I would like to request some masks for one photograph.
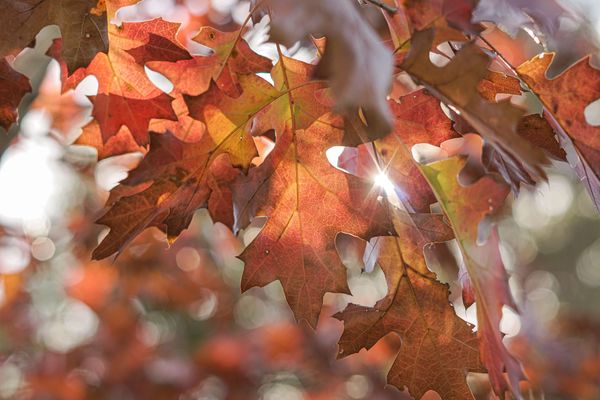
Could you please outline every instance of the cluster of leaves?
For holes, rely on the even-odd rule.
[[[388,382],[418,398],[433,389],[446,400],[471,398],[466,372],[488,372],[493,390],[502,397],[508,390],[520,399],[519,383],[524,377],[519,361],[504,347],[499,326],[504,305],[516,309],[510,293],[493,218],[503,208],[510,191],[544,180],[549,159],[565,160],[563,148],[574,154],[574,167],[600,208],[600,146],[596,128],[586,121],[584,109],[600,95],[600,74],[585,57],[552,80],[545,76],[561,53],[558,19],[569,15],[557,2],[506,0],[505,14],[491,2],[471,0],[386,1],[379,5],[388,29],[377,34],[351,0],[261,1],[253,4],[245,24],[229,33],[204,25],[192,40],[212,50],[210,55],[195,55],[178,40],[179,25],[162,19],[114,24],[117,11],[138,1],[122,0],[63,2],[6,0],[4,6],[1,57],[14,55],[33,40],[41,26],[57,24],[63,37],[55,41],[48,54],[61,62],[62,99],[90,74],[98,78],[98,93],[91,97],[93,117],[76,142],[96,147],[100,159],[137,151],[146,156],[112,192],[99,223],[111,229],[92,254],[98,260],[120,253],[148,227],[160,228],[172,244],[189,225],[196,210],[207,207],[213,219],[238,232],[252,223],[265,222],[258,235],[239,256],[245,263],[241,290],[280,281],[294,317],[316,327],[325,293],[350,293],[339,244],[341,233],[360,238],[358,250],[368,248],[366,260],[383,268],[389,293],[372,307],[352,305],[334,316],[345,324],[339,347],[341,357],[372,347],[391,331],[402,337],[402,347],[388,375]],[[518,14],[558,50],[558,56],[544,53],[517,67],[510,64],[483,35],[482,20],[504,26]],[[434,243],[457,242],[460,256],[444,263],[457,263],[464,305],[477,304],[478,332],[454,313],[447,288],[428,267],[426,260],[438,256]],[[5,130],[15,129],[20,98],[31,89],[28,81],[2,59],[1,70],[0,122]],[[268,13],[278,56],[275,62],[254,52],[242,37],[249,23]],[[300,40],[316,49],[317,58],[310,64],[284,55],[283,46]],[[506,99],[497,101],[498,95],[518,95],[528,91],[541,101],[543,112],[531,113]],[[145,69],[161,73],[173,87],[167,94],[151,82]],[[334,166],[328,158],[329,148],[344,146]],[[393,189],[374,185],[383,174],[393,183]]]

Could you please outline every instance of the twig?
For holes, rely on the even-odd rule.
[[[374,5],[392,14],[398,13],[398,9],[389,5],[385,3],[380,0],[363,0]]]

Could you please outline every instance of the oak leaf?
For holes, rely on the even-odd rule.
[[[229,225],[233,224],[232,207],[232,195],[226,185],[236,179],[239,172],[232,167],[225,155],[215,150],[217,146],[208,135],[204,135],[199,142],[190,144],[182,142],[169,133],[151,135],[150,151],[142,161],[115,190],[122,192],[128,188],[133,188],[130,192],[118,197],[116,201],[108,203],[110,209],[96,222],[109,226],[111,230],[92,254],[94,259],[101,259],[122,251],[125,246],[147,227],[155,226],[165,231],[172,242],[183,230],[187,228],[195,212],[199,208],[208,206],[214,219]],[[249,160],[253,158],[254,146],[249,135],[242,143],[235,137],[230,136],[219,143],[234,142],[239,148],[246,147]]]
[[[272,67],[272,61],[253,52],[242,38],[243,29],[232,32],[221,32],[211,27],[204,26],[193,40],[199,43],[212,48],[213,54],[209,56],[184,56],[181,49],[169,45],[170,40],[155,34],[153,50],[148,51],[148,45],[143,45],[127,51],[138,63],[166,76],[174,86],[171,95],[175,96],[171,104],[177,120],[161,119],[153,119],[149,124],[149,130],[160,133],[170,132],[181,141],[192,143],[197,142],[205,131],[204,123],[190,116],[187,105],[182,95],[200,95],[209,89],[211,80],[214,80],[219,88],[232,96],[239,96],[241,92],[238,76],[269,71]],[[122,127],[116,135],[110,138],[104,144],[98,130],[90,126],[77,141],[81,144],[92,144],[98,151],[100,158],[132,151],[145,151],[145,147],[136,143],[129,133],[127,127]]]
[[[149,80],[142,66],[135,61],[143,62],[145,57],[153,58],[159,56],[169,61],[192,58],[189,54],[176,40],[175,36],[179,25],[158,19],[136,23],[124,23],[119,27],[111,25],[109,31],[110,44],[108,54],[99,53],[84,70],[77,71],[68,83],[72,87],[86,76],[93,75],[98,79],[98,94],[92,98],[93,108],[92,114],[99,126],[104,144],[124,126],[128,128],[133,140],[139,145],[146,145],[148,141],[148,126],[151,119],[164,119],[177,120],[176,116],[171,105],[172,97],[164,93]]]
[[[590,125],[586,120],[585,110],[588,105],[597,99],[600,88],[600,72],[591,66],[589,57],[581,60],[554,79],[548,79],[545,74],[554,58],[554,54],[542,54],[521,65],[517,70],[520,76],[540,99],[546,110],[545,115],[557,130],[562,144],[574,146],[580,161],[575,169],[580,178],[584,183],[596,205],[600,210],[600,127]]]
[[[347,176],[329,164],[325,153],[330,147],[341,143],[345,134],[341,118],[328,113],[329,109],[319,103],[315,94],[324,88],[322,82],[310,80],[312,66],[282,56],[272,72],[275,86],[271,99],[255,118],[253,129],[257,135],[274,129],[276,136],[275,148],[260,166],[251,170],[236,192],[236,230],[244,226],[254,216],[265,216],[269,218],[259,234],[239,257],[246,262],[242,279],[242,290],[255,286],[262,286],[279,279],[289,304],[297,319],[306,319],[310,325],[315,326],[320,312],[323,296],[327,292],[348,292],[345,267],[341,264],[335,249],[335,237],[341,231],[365,238],[391,231],[374,190],[369,194],[372,184],[352,176]],[[211,103],[220,108],[226,103],[237,104],[231,99],[222,98]]]
[[[523,138],[544,151],[548,156],[557,160],[566,161],[566,154],[557,141],[555,131],[549,123],[541,116],[536,114],[524,116],[520,121],[517,130],[519,135]],[[529,175],[528,171],[516,160],[507,161],[493,146],[485,145],[483,151],[482,159],[487,172],[498,172],[511,187],[514,193],[518,193],[523,183],[531,185],[535,185],[535,179]]]
[[[131,134],[130,130],[125,126],[120,127],[117,133],[105,140],[103,138],[98,121],[93,120],[83,127],[81,134],[73,144],[93,147],[97,153],[97,159],[100,160],[110,157],[123,154],[136,152],[147,153],[147,145],[143,145],[136,142],[135,138]]]
[[[369,349],[379,340],[390,332],[396,332],[402,339],[401,349],[388,374],[388,382],[400,388],[407,387],[410,394],[416,399],[420,398],[429,390],[434,390],[445,399],[453,400],[473,398],[465,379],[468,371],[483,371],[479,358],[478,341],[470,326],[456,315],[448,299],[449,293],[447,286],[437,281],[435,274],[428,270],[423,253],[425,244],[435,241],[446,241],[453,237],[451,229],[446,225],[441,215],[427,214],[409,214],[396,210],[394,218],[397,237],[380,237],[376,239],[379,250],[378,262],[384,272],[388,286],[388,294],[371,308],[352,304],[334,316],[344,322],[344,331],[339,343],[341,356],[357,352],[363,347]]]
[[[246,290],[254,286],[263,286],[275,280],[280,280],[288,302],[297,319],[306,319],[314,328],[320,311],[323,297],[326,292],[348,293],[346,270],[339,260],[335,248],[335,238],[340,231],[367,239],[391,231],[384,214],[382,205],[376,199],[377,192],[371,190],[372,184],[352,176],[347,176],[329,164],[325,155],[326,149],[342,141],[343,130],[335,127],[336,119],[326,115],[322,117],[305,130],[285,131],[277,138],[276,147],[262,165],[250,172],[250,182],[245,195],[250,207],[257,209],[256,216],[267,216],[268,220],[256,239],[247,247],[240,257],[246,263],[242,279],[242,289]]]
[[[439,100],[429,94],[423,89],[404,96],[396,101],[390,100],[390,107],[395,118],[395,125],[392,133],[383,138],[371,143],[360,145],[356,148],[346,148],[340,160],[340,167],[352,173],[365,179],[376,179],[378,174],[385,174],[394,185],[399,200],[403,203],[406,210],[413,212],[429,212],[431,204],[435,202],[435,197],[427,182],[423,177],[411,154],[411,147],[419,143],[428,143],[438,147],[444,141],[460,136],[452,129],[452,121],[443,113]],[[378,155],[372,154],[374,149]],[[377,167],[380,162],[383,167]]]
[[[213,53],[207,56],[195,56],[190,59],[184,59],[174,62],[165,62],[165,58],[159,58],[148,60],[146,65],[151,69],[161,73],[172,82],[176,91],[184,94],[196,96],[206,91],[209,87],[211,79],[216,81],[220,89],[232,96],[238,96],[241,89],[238,82],[238,75],[268,72],[273,68],[271,60],[252,51],[246,41],[242,39],[243,29],[232,32],[223,32],[204,25],[192,40],[211,49]]]
[[[47,25],[58,25],[64,42],[62,55],[67,64],[70,71],[86,66],[98,52],[106,51],[108,42],[107,27],[107,17],[98,12],[92,14],[92,10],[96,5],[98,0],[0,0],[0,7],[2,14],[0,21],[2,28],[0,35],[0,57],[7,55],[16,55],[24,48],[31,44],[40,30]]]
[[[524,376],[519,363],[504,346],[499,328],[503,306],[516,307],[509,290],[507,275],[500,254],[497,232],[494,227],[487,238],[480,238],[479,229],[483,220],[499,210],[504,202],[509,190],[507,186],[499,182],[492,176],[485,176],[474,183],[463,187],[457,178],[467,162],[465,158],[454,157],[422,166],[422,171],[430,184],[444,212],[451,224],[460,247],[465,267],[469,276],[470,285],[466,288],[473,291],[465,297],[474,297],[477,305],[478,334],[482,361],[488,371],[491,383],[495,392],[501,396],[509,389],[519,398],[519,382]],[[508,374],[508,380],[504,375],[504,370]]]
[[[546,178],[542,166],[549,162],[543,152],[518,135],[517,128],[524,111],[511,105],[508,100],[495,103],[487,102],[482,98],[477,89],[480,81],[487,76],[490,59],[472,43],[462,48],[448,64],[441,68],[434,65],[429,57],[434,35],[434,30],[419,31],[413,36],[411,51],[400,67],[406,71],[414,78],[425,85],[436,97],[459,110],[463,118],[486,140],[509,160],[516,160],[526,168],[530,175],[538,179]]]
[[[491,102],[496,101],[496,96],[499,94],[504,94],[521,95],[521,90],[520,81],[516,78],[494,71],[488,71],[487,76],[479,82],[478,87],[479,92],[483,98]]]
[[[208,205],[213,217],[231,226],[233,216],[227,210],[228,202],[220,203],[211,195],[228,198],[232,196],[226,186],[218,183],[232,181],[237,175],[226,162],[216,160],[226,152],[230,163],[247,170],[256,154],[256,148],[250,134],[253,129],[263,133],[270,129],[278,129],[289,120],[289,103],[284,102],[288,93],[281,85],[291,83],[298,94],[310,96],[296,105],[304,111],[321,110],[309,88],[322,88],[322,83],[308,81],[311,66],[291,59],[286,59],[275,66],[272,73],[276,84],[281,91],[263,79],[253,75],[239,75],[239,83],[244,89],[238,98],[230,97],[221,90],[214,81],[208,91],[199,96],[183,96],[193,123],[202,122],[205,127],[197,142],[185,143],[166,130],[160,135],[152,135],[149,154],[116,190],[120,192],[123,187],[136,187],[141,184],[151,184],[142,191],[134,191],[109,202],[109,210],[97,221],[110,227],[110,233],[93,253],[94,258],[104,258],[119,251],[144,229],[150,226],[156,226],[163,230],[172,241],[187,227],[194,213],[198,208]],[[270,115],[277,123],[261,128],[262,122],[256,122],[259,114]],[[298,125],[307,124],[315,118],[312,114],[297,117]],[[281,65],[285,62],[288,66],[288,81],[282,82]]]
[[[486,171],[499,173],[512,188],[514,193],[518,193],[523,183],[531,185],[535,184],[536,180],[519,160],[498,152],[494,146],[486,143],[483,150],[483,161]],[[559,160],[566,160],[564,151],[560,148],[553,129],[545,119],[537,114],[527,115],[520,119],[517,128],[518,135],[529,142],[534,146],[543,150],[547,155]],[[478,84],[478,90],[482,97],[491,102],[497,102],[497,95],[522,95],[520,79],[494,71],[488,71],[488,75]],[[475,131],[459,114],[451,111],[456,122],[454,127],[464,134]]]
[[[0,59],[0,127],[8,130],[13,123],[17,121],[17,109],[21,101],[25,94],[31,91],[31,87],[28,78],[13,69],[6,59]]]

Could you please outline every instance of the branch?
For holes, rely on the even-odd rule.
[[[387,4],[380,0],[363,0],[374,5],[392,14],[398,13],[398,9]]]

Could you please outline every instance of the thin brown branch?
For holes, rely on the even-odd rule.
[[[363,0],[374,5],[392,14],[394,14],[398,12],[398,8],[389,5],[380,0]]]

